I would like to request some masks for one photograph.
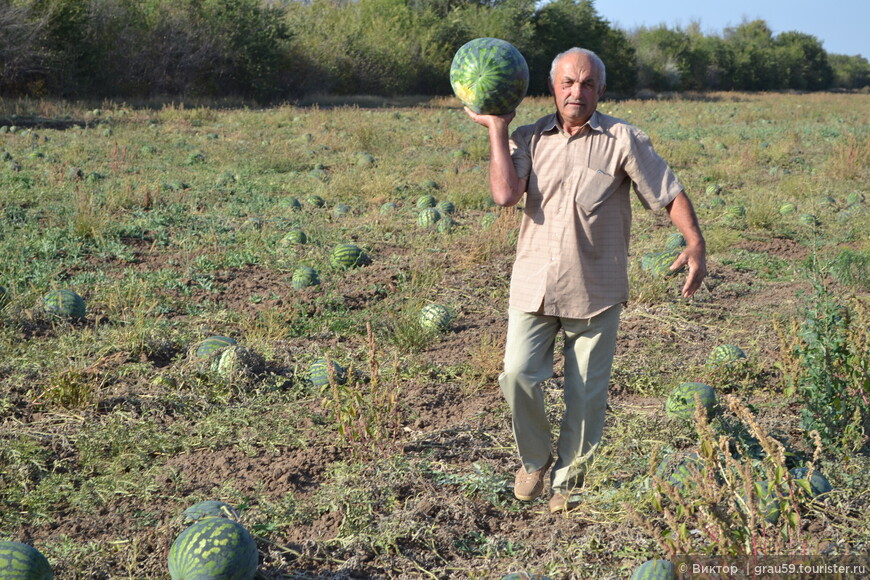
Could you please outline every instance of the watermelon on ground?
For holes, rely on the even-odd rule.
[[[207,338],[198,344],[195,349],[194,356],[197,358],[207,358],[229,347],[237,344],[237,341],[231,338],[225,336],[215,335]]]
[[[315,286],[320,284],[320,279],[317,271],[313,268],[309,266],[301,266],[295,270],[292,276],[292,285],[296,291],[306,287]]]
[[[6,306],[11,300],[8,290],[4,286],[0,285],[0,309]]]
[[[354,244],[350,243],[344,243],[335,247],[330,256],[330,262],[334,267],[347,269],[366,264],[369,259],[365,252],[361,248]]]
[[[452,320],[452,317],[448,309],[442,304],[428,304],[421,309],[419,316],[419,321],[422,327],[428,330],[432,330],[444,332],[448,329]]]
[[[472,40],[463,45],[455,54],[450,69],[450,81],[454,92],[461,102],[476,114],[501,115],[514,111],[525,97],[529,83],[529,71],[525,58],[513,45],[506,41],[495,38],[485,37]]]
[[[43,307],[47,313],[60,317],[75,319],[85,318],[86,310],[85,302],[81,296],[71,290],[65,289],[50,291],[43,299]]]
[[[313,362],[309,368],[307,377],[310,384],[315,387],[322,387],[330,384],[330,365],[332,368],[332,374],[334,379],[337,384],[345,384],[347,377],[346,369],[334,361],[329,361],[325,358],[320,358]]]
[[[673,275],[680,271],[682,268],[673,271],[669,268],[681,253],[680,249],[667,249],[669,250],[649,252],[641,257],[641,269],[656,277],[665,277]]]
[[[434,207],[428,207],[421,210],[418,216],[417,225],[422,228],[433,228],[441,218],[440,212]]]
[[[236,521],[221,517],[213,517],[200,520],[180,533],[170,548],[168,560],[169,572],[172,580],[251,580],[256,573],[259,557],[256,542],[246,528]]]
[[[651,559],[638,566],[632,574],[629,580],[677,580],[676,570],[670,561],[661,559]]]
[[[416,202],[416,207],[419,209],[432,208],[436,206],[437,202],[436,198],[432,195],[427,193],[419,196]]]
[[[672,419],[681,419],[685,420],[690,419],[694,416],[696,405],[695,396],[699,396],[702,407],[706,410],[707,417],[712,416],[716,403],[716,397],[714,389],[708,385],[698,382],[684,382],[676,387],[669,395],[665,405],[667,416]]]
[[[808,480],[809,467],[797,467],[790,470],[790,474],[800,485],[804,483],[808,484],[810,494],[812,498],[816,498],[833,490],[833,487],[828,479],[817,470],[813,470],[812,474]]]
[[[189,525],[204,519],[219,517],[236,520],[240,517],[237,510],[227,503],[217,500],[204,500],[193,505],[186,509],[182,514],[182,520],[185,525]]]
[[[728,344],[723,344],[715,347],[710,353],[707,360],[707,365],[713,367],[725,367],[730,366],[740,360],[747,358],[743,350],[739,346]]]
[[[52,580],[54,576],[51,566],[43,554],[36,548],[27,544],[13,541],[0,541],[0,579],[7,580]]]

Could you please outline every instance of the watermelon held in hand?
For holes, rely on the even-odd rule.
[[[629,580],[677,580],[676,570],[674,566],[670,561],[661,559],[651,559],[638,566],[632,574]]]
[[[472,40],[463,45],[455,54],[450,69],[450,82],[455,94],[464,105],[477,114],[500,115],[510,113],[516,109],[526,95],[529,83],[529,71],[525,58],[513,45],[501,39],[485,37]]]
[[[74,319],[80,319],[85,317],[86,311],[86,307],[85,302],[81,296],[71,290],[63,289],[50,291],[43,299],[43,307],[47,313],[59,317]]]
[[[180,533],[170,548],[168,560],[169,572],[172,580],[250,580],[254,578],[257,569],[259,556],[256,542],[246,528],[239,523],[223,517],[212,517],[198,521]]]
[[[53,580],[54,574],[48,561],[42,553],[32,546],[14,541],[0,541],[0,578],[11,580]]]

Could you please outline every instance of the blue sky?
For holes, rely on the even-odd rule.
[[[852,55],[859,54],[870,60],[870,0],[624,0],[594,0],[594,5],[598,14],[612,25],[627,30],[642,26],[653,26],[664,24],[671,28],[688,26],[692,21],[699,21],[704,34],[720,34],[728,27],[737,26],[745,19],[751,20],[764,19],[774,35],[788,31],[797,31],[813,35],[822,42],[823,48],[829,53]]]

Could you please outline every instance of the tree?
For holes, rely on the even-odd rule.
[[[833,71],[820,41],[812,35],[793,31],[782,33],[776,37],[775,43],[778,49],[780,62],[783,68],[787,88],[802,90],[825,90],[831,87],[833,80]]]
[[[852,89],[856,89],[870,87],[870,63],[867,59],[860,55],[851,56],[836,54],[829,54],[828,59],[833,71],[833,86],[837,88]]]

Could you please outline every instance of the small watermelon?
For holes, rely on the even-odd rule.
[[[670,561],[661,559],[651,559],[638,566],[631,575],[630,580],[677,580],[677,574],[674,566]]]
[[[306,202],[314,207],[322,207],[325,205],[325,201],[320,195],[312,194],[307,198]]]
[[[452,321],[452,316],[447,308],[440,304],[428,304],[421,309],[419,316],[419,321],[421,326],[427,329],[441,332],[445,331],[449,328]]]
[[[799,215],[799,220],[801,224],[811,227],[817,227],[821,225],[821,221],[815,215],[807,213]]]
[[[418,209],[433,208],[436,206],[437,202],[436,198],[430,194],[424,194],[419,196],[416,202],[416,206]]]
[[[307,266],[301,266],[295,270],[292,276],[292,286],[297,290],[307,287],[320,285],[320,279],[318,273],[314,268]]]
[[[398,203],[391,201],[383,203],[380,207],[380,213],[385,214],[393,213],[398,210]]]
[[[236,345],[238,342],[231,338],[225,336],[215,335],[207,338],[201,342],[196,346],[195,353],[195,358],[207,358],[215,354],[228,347]]]
[[[0,310],[2,310],[5,306],[11,302],[11,298],[8,291],[4,286],[0,285]]]
[[[301,203],[296,197],[290,196],[291,197],[284,198],[281,203],[283,206],[297,211],[302,209]]]
[[[212,364],[212,369],[220,377],[226,381],[232,381],[252,378],[265,367],[265,362],[263,358],[253,350],[243,346],[233,345],[224,349]]]
[[[743,350],[739,346],[728,344],[716,346],[710,353],[707,360],[707,365],[713,367],[726,367],[732,365],[738,361],[747,358]]]
[[[797,207],[795,203],[788,201],[790,202],[784,202],[780,207],[778,212],[782,215],[788,215],[793,213],[797,211]]]
[[[454,92],[461,102],[475,113],[491,115],[502,115],[514,111],[525,97],[529,83],[529,72],[525,57],[511,44],[501,39],[485,37],[472,40],[463,45],[455,54],[450,69],[450,82]]]
[[[440,185],[436,181],[432,180],[425,180],[419,184],[418,188],[425,190],[436,190],[440,189]]]
[[[342,217],[349,214],[351,212],[351,208],[348,204],[340,203],[333,208],[332,214],[336,217]]]
[[[697,382],[685,382],[676,387],[669,395],[665,405],[667,416],[672,419],[678,419],[687,420],[693,418],[696,406],[695,395],[699,397],[702,406],[706,411],[708,417],[712,416],[716,403],[716,396],[712,387],[703,383]]]
[[[307,378],[309,383],[315,387],[321,387],[330,384],[329,376],[330,372],[329,367],[331,366],[334,379],[337,384],[345,384],[347,377],[347,371],[340,365],[334,361],[329,361],[325,358],[320,358],[313,362],[309,368]]]
[[[368,263],[369,259],[366,253],[357,245],[350,243],[343,243],[334,248],[330,256],[330,262],[334,267],[339,268],[347,269],[366,264]]]
[[[357,153],[356,159],[356,163],[357,167],[372,167],[376,165],[376,160],[374,156],[369,153],[365,152]]]
[[[299,229],[290,229],[281,240],[281,244],[285,246],[294,245],[305,245],[308,241],[307,234],[303,231]]]
[[[422,209],[418,216],[417,225],[422,228],[433,228],[441,218],[440,212],[435,207],[428,207],[423,209]]]
[[[503,576],[501,580],[550,580],[550,578],[546,576],[538,574],[532,574],[522,571],[520,572],[516,572]]]
[[[80,319],[85,317],[86,311],[86,307],[85,302],[81,296],[71,290],[63,289],[50,291],[43,299],[43,306],[46,312],[55,316],[74,319]]]
[[[54,575],[49,562],[41,552],[33,546],[13,541],[0,541],[0,579],[7,580],[52,580]]]
[[[170,548],[168,559],[168,568],[172,580],[250,580],[254,578],[257,569],[259,556],[256,542],[246,528],[236,521],[221,517],[212,517],[198,521],[180,533]]]
[[[216,500],[206,500],[196,503],[185,510],[182,514],[182,520],[185,525],[189,525],[204,519],[217,517],[235,520],[238,520],[239,514],[237,510],[230,505],[224,502]]]
[[[768,523],[774,524],[778,521],[781,511],[781,504],[784,500],[784,497],[766,481],[754,482],[754,490],[757,500],[757,507],[760,514]],[[746,501],[745,493],[740,496]]]
[[[706,187],[705,193],[709,195],[720,195],[723,189],[720,184],[711,184]]]
[[[458,223],[448,215],[439,220],[436,226],[436,231],[440,233],[450,233],[456,225]]]
[[[447,215],[448,214],[453,214],[455,211],[455,205],[451,201],[447,200],[442,200],[436,205],[436,209],[443,214]]]
[[[833,487],[828,479],[817,470],[814,469],[812,474],[808,481],[812,498],[816,498],[833,490]],[[793,479],[800,481],[807,481],[807,476],[809,472],[809,467],[799,467],[789,470]]]
[[[729,206],[727,209],[727,214],[732,218],[738,219],[746,216],[746,210],[745,206],[739,204],[737,205]]]
[[[847,195],[846,202],[847,206],[850,207],[858,205],[864,203],[865,197],[863,193],[855,191],[857,192],[851,192]]]

